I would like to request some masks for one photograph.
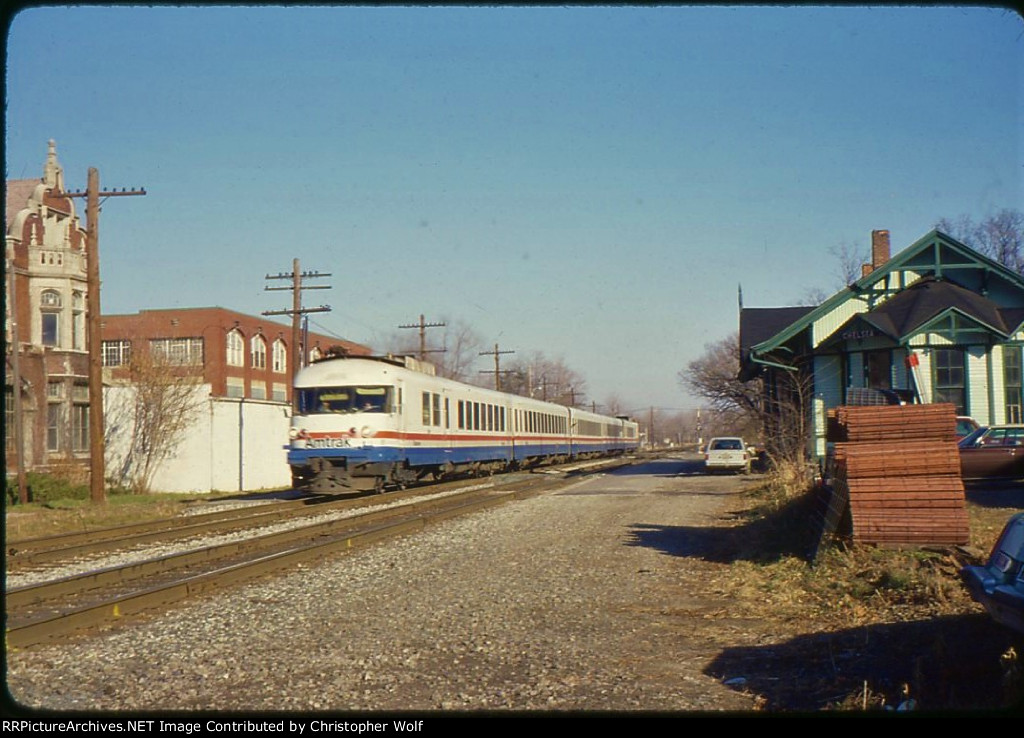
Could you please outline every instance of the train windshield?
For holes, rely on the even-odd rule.
[[[342,414],[362,412],[377,413],[391,413],[393,388],[389,386],[342,386],[334,387],[298,388],[298,412],[303,415],[322,414]]]

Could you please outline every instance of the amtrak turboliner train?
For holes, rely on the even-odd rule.
[[[638,447],[638,424],[625,418],[605,416],[555,404],[469,385],[435,376],[432,365],[411,357],[334,357],[320,360],[301,370],[295,378],[296,409],[291,422],[288,458],[294,487],[321,493],[339,493],[357,490],[382,491],[421,480],[440,479],[459,474],[490,473],[547,462],[632,451]]]

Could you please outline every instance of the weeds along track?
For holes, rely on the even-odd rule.
[[[166,529],[100,530],[94,543],[109,557],[82,562],[82,547],[90,542],[78,539],[60,548],[34,542],[50,567],[62,562],[58,550],[78,560],[79,573],[53,575],[38,571],[7,579],[6,604],[8,648],[29,646],[75,630],[105,625],[130,614],[165,609],[180,601],[384,539],[417,531],[432,523],[523,497],[557,489],[579,475],[607,470],[608,463],[547,470],[548,474],[515,474],[487,479],[456,482],[388,495],[339,500],[332,498],[260,505],[245,512],[216,513],[209,519],[197,521],[156,521]],[[170,552],[151,544],[158,539],[178,541]]]

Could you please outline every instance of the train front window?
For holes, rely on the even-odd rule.
[[[391,413],[393,388],[389,386],[344,386],[342,387],[327,387],[298,389],[298,404],[300,414],[309,415],[318,414],[379,413]]]

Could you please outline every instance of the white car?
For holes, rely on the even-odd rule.
[[[707,472],[726,471],[741,472],[745,474],[750,472],[751,457],[742,438],[736,437],[716,437],[709,441],[704,456],[705,469]]]

